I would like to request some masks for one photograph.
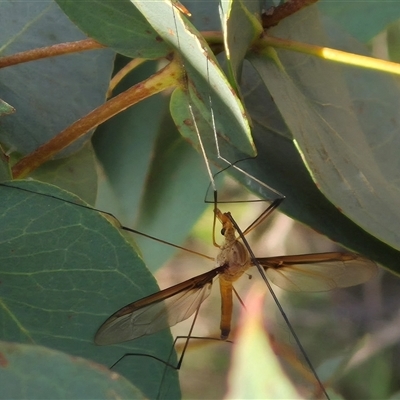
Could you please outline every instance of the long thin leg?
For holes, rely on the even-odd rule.
[[[263,268],[259,264],[256,258],[243,233],[230,213],[227,213],[232,223],[239,235],[247,249],[251,257],[252,261],[257,268],[262,278],[266,284],[270,293],[274,300],[284,320],[300,351],[317,382],[320,388],[326,399],[330,400],[330,398],[314,367],[294,329],[282,307],[271,285],[266,276]]]

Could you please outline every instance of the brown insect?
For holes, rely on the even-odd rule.
[[[223,226],[221,232],[225,239],[222,245],[214,244],[220,250],[215,260],[216,265],[214,269],[127,305],[116,312],[105,321],[95,335],[95,343],[99,345],[108,345],[131,340],[154,333],[165,328],[170,327],[188,318],[196,312],[202,303],[210,294],[214,278],[219,277],[221,300],[221,339],[227,339],[230,333],[233,302],[233,283],[237,280],[251,267],[258,264],[264,271],[268,280],[283,289],[296,292],[317,292],[352,286],[364,283],[377,273],[377,267],[375,263],[356,254],[335,252],[259,258],[253,259],[234,226],[234,221],[229,213],[223,213],[215,207],[215,216]],[[270,206],[262,220],[277,206]],[[242,235],[253,229],[255,224],[252,224]],[[262,221],[257,220],[256,226]]]

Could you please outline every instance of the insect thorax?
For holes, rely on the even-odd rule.
[[[236,281],[251,265],[251,261],[250,256],[247,250],[243,244],[237,240],[235,240],[232,242],[226,240],[224,244],[220,247],[220,253],[217,255],[216,260],[217,266],[221,266],[225,265],[226,268],[223,274],[225,280]]]

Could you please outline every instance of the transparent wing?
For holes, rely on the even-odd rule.
[[[99,345],[109,345],[135,339],[145,335],[149,335],[166,328],[174,325],[188,318],[198,309],[201,304],[209,295],[211,290],[213,278],[219,273],[220,267],[203,274],[139,300],[124,307],[107,319],[99,329],[95,336],[95,343]]]
[[[260,264],[266,271],[267,278],[276,285],[285,290],[297,292],[304,291],[311,292],[324,291],[357,285],[366,282],[377,273],[378,269],[377,265],[372,261],[355,254],[349,253],[321,253],[319,254],[310,254],[264,258],[257,259]]]

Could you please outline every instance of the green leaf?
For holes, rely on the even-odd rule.
[[[399,63],[400,61],[400,21],[397,20],[397,21],[391,24],[388,28],[386,33],[387,35],[387,43],[389,56],[390,60]]]
[[[0,116],[2,117],[6,115],[15,113],[16,109],[4,101],[0,99]]]
[[[52,138],[62,130],[104,102],[112,66],[114,55],[112,51],[104,49],[67,55],[18,65],[4,69],[1,73],[0,89],[4,100],[14,105],[17,112],[3,120],[0,129],[0,140],[14,152],[27,154]],[[52,0],[45,2],[0,2],[0,10],[2,21],[0,31],[2,55],[7,55],[42,47],[85,38]],[[75,143],[60,155],[65,156],[75,152],[82,147],[87,137]],[[82,4],[86,2],[75,2],[75,4]]]
[[[82,199],[91,205],[95,205],[97,196],[97,161],[91,143],[89,142],[84,145],[82,149],[70,156],[62,159],[48,161],[32,173],[31,177],[40,181],[52,184],[78,195]]]
[[[96,361],[109,367],[127,352],[151,355],[165,360],[169,359],[172,343],[171,335],[166,331],[130,342],[109,346],[99,347],[94,345],[93,338],[96,331],[108,316],[123,306],[158,290],[156,282],[131,244],[131,239],[124,234],[103,214],[78,205],[82,203],[78,198],[49,185],[22,181],[8,184],[16,187],[0,186],[1,205],[0,210],[1,224],[4,228],[1,233],[0,248],[1,259],[0,278],[2,289],[0,301],[1,325],[4,340],[39,344]],[[168,390],[171,398],[180,395],[175,371],[160,362],[145,356],[133,356],[124,358],[114,369],[129,379],[150,398],[155,398],[159,390]]]
[[[328,110],[324,106],[324,110],[312,103],[308,103],[304,95],[291,77],[281,70],[279,66],[266,57],[252,58],[252,63],[271,92],[284,118],[295,138],[296,142],[314,180],[324,194],[335,204],[351,219],[370,233],[375,235],[383,241],[395,248],[400,249],[400,238],[397,229],[393,229],[400,221],[400,216],[396,209],[392,209],[391,204],[396,204],[400,199],[396,193],[388,186],[388,182],[374,163],[374,158],[363,132],[358,126],[351,112],[341,112],[350,109],[350,102],[342,105],[343,109],[339,110],[333,106],[339,104],[331,97],[332,109]],[[337,79],[334,86],[344,91],[344,87]],[[322,95],[317,101],[321,104],[325,103]],[[299,103],[303,105],[301,112],[298,107]],[[313,78],[318,75],[316,69],[313,74]],[[283,63],[288,66],[288,61]],[[284,67],[287,72],[289,67]],[[342,190],[338,191],[339,186]]]
[[[248,155],[254,155],[255,151],[251,136],[249,125],[242,106],[237,96],[232,93],[232,89],[207,44],[203,38],[190,22],[179,12],[175,10],[170,1],[152,2],[131,0],[146,17],[156,31],[178,51],[183,60],[183,66],[186,70],[189,88],[189,95],[194,103],[200,104],[200,108],[211,125],[210,103],[211,103],[216,117],[218,135],[230,145],[236,147]],[[180,131],[184,129],[188,121],[174,118],[175,122]],[[198,143],[195,128],[191,126],[191,135],[193,143]],[[200,133],[204,136],[213,137],[213,131],[207,130]],[[173,107],[182,107],[186,109],[185,104],[173,103]],[[179,113],[171,108],[171,114]],[[172,36],[170,31],[175,32]]]
[[[108,399],[111,393],[118,398],[143,399],[144,395],[124,378],[94,363],[78,357],[73,357],[64,353],[39,346],[23,344],[0,342],[0,346],[2,373],[2,398],[25,398],[29,392],[29,398],[76,399],[89,398]]]
[[[259,72],[263,85],[271,92],[262,94],[262,88],[257,92],[265,97],[265,103],[258,98],[254,108],[248,106],[250,113],[257,112],[259,123],[255,125],[254,133],[260,154],[258,160],[259,166],[252,169],[258,178],[268,183],[287,195],[286,210],[292,209],[289,214],[307,223],[314,219],[311,226],[348,247],[399,271],[397,261],[399,252],[391,247],[399,248],[399,237],[397,231],[398,210],[395,206],[398,202],[396,192],[392,185],[396,185],[398,157],[394,155],[398,137],[391,136],[392,128],[388,126],[380,135],[390,135],[383,142],[391,138],[393,148],[385,150],[386,158],[378,156],[380,150],[376,145],[376,129],[368,130],[368,115],[384,112],[397,119],[396,105],[386,107],[380,111],[371,107],[370,113],[357,112],[359,108],[354,109],[355,99],[361,93],[366,106],[370,105],[375,93],[381,92],[393,97],[395,103],[397,90],[390,76],[375,76],[377,87],[365,82],[371,82],[370,71],[357,73],[363,80],[352,75],[350,69],[346,73],[334,65],[303,55],[279,50],[276,55],[271,51],[262,55],[254,52],[248,57]],[[274,34],[309,42],[315,41],[321,44],[324,40],[313,11],[311,7],[280,24]],[[353,225],[312,188],[297,156],[291,155],[290,144],[285,138],[293,135],[311,174],[319,187],[331,201],[353,221]],[[275,174],[286,175],[286,177],[268,179],[265,175],[266,159],[271,164],[275,158]],[[269,116],[262,116],[258,109],[260,102],[265,107],[266,101],[271,104]],[[283,160],[278,160],[278,148],[285,149],[280,155]],[[253,95],[256,79],[251,80]],[[285,168],[277,167],[285,161]],[[271,130],[281,134],[276,137]],[[267,147],[274,148],[275,155]],[[270,131],[268,140],[265,131]],[[363,232],[357,225],[370,233]],[[380,238],[382,243],[372,237]],[[290,179],[285,185],[284,179]],[[312,32],[309,27],[316,27]],[[272,95],[273,103],[269,99]]]
[[[90,37],[111,48],[119,53],[133,58],[138,57],[152,59],[159,58],[167,55],[170,51],[169,47],[159,37],[157,33],[150,25],[136,7],[135,8],[129,0],[121,0],[115,1],[111,0],[84,1],[62,0],[56,0],[57,3],[68,16],[82,31]]]
[[[207,189],[208,179],[202,158],[179,134],[170,117],[168,107],[168,98],[164,96],[157,96],[148,99],[130,108],[99,127],[94,136],[94,147],[107,176],[110,187],[107,194],[106,186],[102,185],[97,208],[112,211],[125,225],[159,238],[178,244],[182,243],[205,208],[204,195]],[[174,252],[174,248],[144,238],[136,237],[148,267],[153,271],[159,269]],[[118,87],[117,93],[126,89],[154,71],[155,65],[147,63],[126,78]],[[118,57],[116,68],[120,68],[124,61]]]
[[[221,4],[220,0],[198,1],[195,2],[191,1],[186,1],[184,0],[180,3],[184,4],[191,14],[190,21],[196,28],[199,31],[221,31],[221,22],[219,14],[219,8]]]
[[[9,180],[12,178],[11,171],[9,164],[9,158],[5,155],[0,146],[0,182],[2,181]]]
[[[263,29],[260,20],[260,10],[261,6],[258,2],[252,1],[241,0],[237,1],[229,1],[221,3],[222,15],[223,20],[222,25],[223,26],[225,50],[228,64],[228,75],[231,83],[237,93],[239,93],[239,89],[238,84],[242,69],[242,64],[246,54],[252,42],[263,33]]]
[[[369,41],[386,28],[386,26],[400,18],[400,8],[397,1],[373,2],[367,2],[347,1],[343,2],[324,0],[318,1],[318,7],[321,12],[338,22],[344,29],[359,40],[365,43]]]

